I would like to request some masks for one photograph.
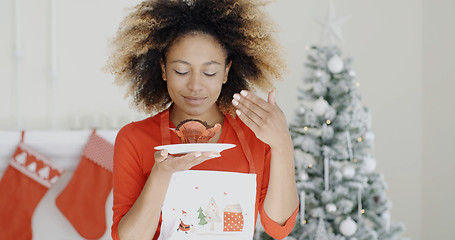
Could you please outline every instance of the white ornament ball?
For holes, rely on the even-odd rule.
[[[354,177],[355,173],[355,169],[351,166],[344,166],[342,169],[343,176],[348,179],[350,179]]]
[[[304,114],[306,110],[304,107],[300,107],[299,109],[299,113],[302,114]]]
[[[308,180],[309,177],[307,173],[305,172],[301,174],[300,177],[301,180],[304,181]]]
[[[316,115],[321,116],[325,114],[329,108],[329,104],[328,103],[323,97],[319,97],[315,102],[313,107],[313,111]]]
[[[319,78],[323,76],[323,72],[322,71],[318,69],[318,70],[315,71],[314,74],[317,78]]]
[[[339,229],[342,234],[347,237],[354,235],[357,230],[357,226],[356,222],[349,217],[348,217],[340,223]]]
[[[367,157],[363,159],[363,170],[364,168],[365,172],[370,173],[374,171],[376,167],[376,162],[374,158],[371,157]]]
[[[325,206],[327,212],[332,213],[334,213],[337,209],[336,205],[332,203],[330,203]]]
[[[331,72],[337,74],[335,73],[340,73],[343,69],[344,68],[344,64],[342,59],[336,55],[335,54],[328,62],[328,68],[330,71]]]
[[[349,74],[351,77],[355,77],[356,76],[356,72],[352,70],[349,70]]]
[[[369,141],[374,141],[375,136],[373,132],[367,132],[365,135],[365,139]]]

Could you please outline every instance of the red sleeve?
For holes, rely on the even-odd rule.
[[[111,230],[112,239],[119,240],[117,229],[119,223],[122,218],[129,210],[141,192],[146,181],[146,176],[143,174],[137,149],[138,146],[133,143],[134,138],[130,137],[134,133],[130,126],[128,125],[120,130],[116,138],[114,150],[113,188],[113,224]]]
[[[261,219],[261,223],[265,230],[267,234],[268,234],[273,238],[278,239],[282,239],[289,235],[294,227],[299,207],[297,207],[293,214],[287,220],[284,225],[280,225],[269,217],[265,211],[264,206],[264,200],[267,192],[270,175],[270,169],[271,153],[270,148],[271,147],[267,146],[266,153],[266,160],[264,165],[263,180],[260,199],[259,208],[259,212]]]
[[[261,217],[261,223],[267,233],[268,234],[275,239],[282,239],[289,235],[292,230],[293,230],[296,220],[297,215],[298,213],[299,207],[297,207],[293,214],[287,220],[284,225],[281,225],[277,223],[271,219],[269,217],[266,213],[262,204],[259,209],[259,213]]]

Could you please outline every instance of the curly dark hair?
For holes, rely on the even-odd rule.
[[[133,11],[122,21],[117,34],[112,41],[113,52],[108,61],[105,70],[115,75],[115,83],[128,86],[127,96],[132,97],[135,105],[138,109],[148,113],[156,113],[165,109],[171,101],[167,89],[166,83],[162,78],[160,59],[164,57],[167,48],[175,42],[178,38],[190,33],[199,32],[210,35],[217,39],[228,54],[226,63],[232,61],[227,82],[223,86],[217,102],[219,109],[224,113],[232,114],[235,110],[231,105],[232,96],[243,89],[252,90],[260,89],[266,91],[273,88],[272,80],[281,79],[285,65],[280,55],[281,47],[275,39],[275,29],[268,16],[259,9],[267,3],[257,0],[146,0],[134,7]]]

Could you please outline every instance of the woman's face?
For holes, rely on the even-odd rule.
[[[203,34],[190,34],[180,38],[170,46],[166,54],[166,64],[161,60],[161,66],[163,73],[163,78],[167,83],[168,92],[174,104],[171,112],[179,116],[175,117],[180,120],[191,118],[203,119],[208,122],[215,116],[219,116],[220,113],[216,104],[218,98],[223,84],[226,83],[230,64],[226,64],[226,52],[214,37]]]

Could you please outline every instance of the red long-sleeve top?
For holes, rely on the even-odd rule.
[[[146,182],[154,163],[155,146],[162,145],[162,135],[160,126],[162,114],[168,114],[168,109],[154,116],[137,122],[131,123],[123,127],[119,132],[115,141],[113,181],[113,215],[112,236],[113,240],[119,240],[117,229],[120,221],[132,206],[140,194]],[[257,176],[257,185],[255,209],[255,220],[259,211],[261,218],[261,223],[268,234],[273,238],[282,239],[290,233],[295,224],[298,207],[283,226],[270,219],[265,212],[263,204],[267,191],[269,179],[271,154],[269,146],[256,138],[254,133],[239,119],[233,119],[226,114],[219,142],[223,143],[233,143],[236,147],[223,151],[220,157],[206,161],[192,168],[192,170],[201,170],[224,171],[244,173],[249,173],[250,168],[240,140],[229,121],[236,121],[243,132],[244,137],[252,155]],[[181,143],[176,135],[171,133],[171,144]],[[160,232],[161,219],[159,225],[153,240],[157,239]],[[171,121],[168,126],[175,128]]]

